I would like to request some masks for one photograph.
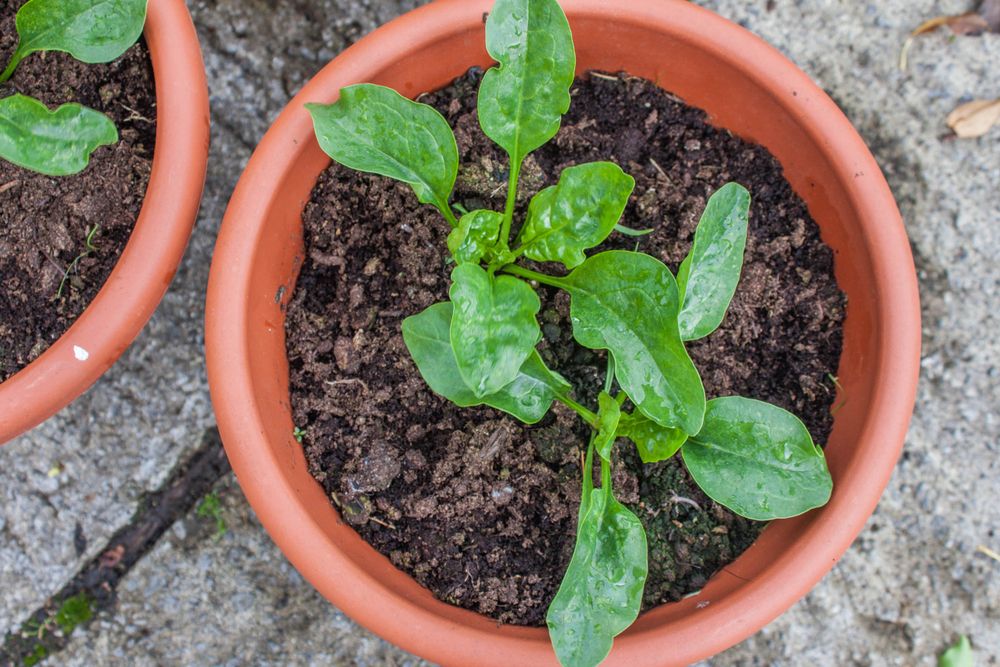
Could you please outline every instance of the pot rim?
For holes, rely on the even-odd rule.
[[[143,329],[172,281],[196,221],[206,175],[209,139],[209,108],[207,82],[198,39],[184,0],[150,0],[144,29],[154,73],[157,110],[157,127],[151,174],[140,213],[132,233],[114,269],[93,300],[70,328],[39,357],[0,385],[0,445],[46,420],[78,397],[107,371]]]
[[[206,345],[212,398],[226,450],[245,494],[270,535],[300,572],[327,598],[361,624],[403,648],[442,664],[555,664],[544,628],[500,627],[490,619],[434,601],[399,594],[349,558],[309,516],[294,485],[281,474],[277,460],[266,445],[264,419],[254,394],[247,329],[253,259],[261,234],[263,213],[277,186],[273,173],[286,168],[298,153],[300,139],[313,131],[303,103],[324,99],[318,80],[365,81],[415,50],[468,30],[492,4],[490,0],[437,0],[384,25],[335,58],[285,108],[253,154],[235,190],[221,228],[210,275],[206,321]],[[839,173],[869,174],[851,185],[852,204],[867,222],[864,232],[879,295],[887,305],[879,347],[883,360],[863,427],[863,441],[882,444],[868,466],[854,467],[829,506],[790,521],[803,529],[795,550],[781,555],[780,564],[748,580],[726,569],[715,577],[732,576],[739,593],[664,625],[642,621],[669,604],[643,615],[637,624],[618,637],[606,665],[655,665],[694,662],[738,643],[787,610],[829,571],[863,527],[888,482],[903,443],[915,399],[920,347],[920,313],[915,273],[907,237],[892,195],[873,157],[844,114],[801,70],[755,35],[709,11],[682,0],[610,6],[605,0],[562,0],[570,19],[593,17],[695,35],[713,57],[735,64],[761,87],[778,94]]]

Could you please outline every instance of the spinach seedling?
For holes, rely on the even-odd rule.
[[[19,8],[15,20],[19,41],[10,61],[0,76],[0,84],[7,82],[23,59],[38,51],[62,51],[85,63],[104,63],[116,59],[137,41],[145,23],[148,0],[31,0]],[[53,111],[34,98],[17,93],[0,99],[0,157],[21,167],[50,176],[64,176],[78,173],[86,167],[94,149],[118,142],[118,133],[113,121],[104,114],[76,103],[64,104]]]
[[[676,276],[661,261],[644,253],[615,250],[586,255],[616,231],[632,236],[648,230],[630,230],[619,222],[635,186],[632,177],[610,161],[582,164],[563,170],[556,184],[535,194],[513,241],[511,237],[520,169],[526,156],[554,137],[569,106],[576,62],[570,25],[556,0],[497,0],[486,24],[486,48],[498,64],[486,72],[478,94],[478,115],[483,132],[508,153],[511,165],[505,210],[466,210],[449,202],[458,174],[458,153],[452,129],[437,111],[381,86],[362,84],[343,88],[335,104],[308,104],[320,146],[334,160],[351,168],[408,182],[421,202],[437,207],[451,227],[446,243],[454,262],[449,299],[403,320],[401,333],[418,370],[433,391],[460,406],[490,405],[528,424],[539,422],[557,400],[577,412],[594,430],[586,450],[575,549],[561,586],[546,613],[553,649],[565,667],[590,667],[604,661],[615,638],[638,617],[647,571],[647,544],[642,522],[613,496],[611,477],[616,439],[631,439],[644,463],[662,461],[680,452],[694,480],[710,498],[747,518],[766,520],[793,516],[827,503],[833,486],[823,455],[798,417],[774,405],[735,396],[706,399],[704,386],[684,344],[711,334],[722,322],[739,281],[746,242],[751,195],[740,184],[728,183],[709,198],[691,247]],[[582,347],[607,351],[608,373],[594,411],[574,398],[572,385],[545,364],[538,351],[540,301],[533,283],[569,292],[573,336]],[[523,262],[561,263],[567,274],[541,273]],[[600,466],[600,487],[593,482],[595,452]]]

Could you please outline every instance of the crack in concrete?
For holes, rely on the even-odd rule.
[[[95,557],[41,607],[31,614],[18,631],[8,634],[0,650],[0,666],[34,664],[65,647],[75,626],[88,624],[95,614],[115,605],[117,585],[147,552],[152,550],[169,528],[193,509],[196,504],[230,468],[217,428],[211,427],[204,432],[197,448],[185,461],[174,470],[164,484],[145,498],[130,521],[113,535]],[[60,614],[71,599],[84,600],[84,611],[73,614],[67,626]]]

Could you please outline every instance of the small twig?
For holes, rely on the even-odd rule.
[[[651,158],[650,157],[650,161],[652,165],[661,176],[669,183],[670,179],[664,170],[658,163],[655,159]]]
[[[1,186],[0,187],[0,195],[16,187],[20,184],[20,181],[15,179],[15,180],[9,182]]]
[[[670,501],[676,503],[680,503],[688,505],[694,508],[701,513],[702,509],[701,507],[697,502],[693,500],[676,494],[672,492],[672,497],[671,495]]]
[[[332,386],[339,386],[353,384],[360,384],[366,392],[370,392],[368,385],[362,380],[358,378],[349,378],[345,379],[342,379],[330,381],[324,381],[324,384]]]
[[[1000,563],[1000,554],[995,551],[984,545],[980,545],[976,547],[976,551]]]
[[[154,121],[144,116],[136,110],[124,104],[120,103],[121,108],[122,107],[131,114],[122,121],[125,122],[129,122],[137,120],[152,124]]]
[[[375,523],[387,528],[391,530],[395,530],[397,528],[393,524],[389,523],[378,518],[370,515],[369,520]]]
[[[908,54],[914,40],[913,36],[908,36],[902,45],[899,56],[898,67],[900,71],[906,71],[908,67]]]
[[[611,81],[620,82],[622,81],[621,77],[608,75],[594,71],[588,72],[591,77],[597,77],[595,78]]]

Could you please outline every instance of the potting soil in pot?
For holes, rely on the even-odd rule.
[[[152,68],[145,42],[140,42],[113,63],[93,65],[78,62],[67,54],[55,52],[35,53],[23,60],[10,81],[0,85],[2,98],[18,92],[37,98],[51,107],[74,101],[107,114],[118,127],[120,142],[95,150],[88,167],[78,175],[63,177],[42,176],[0,159],[0,373],[2,382],[38,357],[67,330],[92,301],[114,267],[130,235],[140,211],[151,171],[155,137],[156,100]],[[5,65],[18,44],[14,16],[24,0],[0,0],[0,60]],[[91,238],[93,248],[88,250],[87,237],[97,227]]]
[[[304,213],[306,256],[286,321],[292,405],[311,471],[343,515],[371,545],[443,600],[513,624],[540,625],[572,553],[581,481],[581,457],[589,431],[575,414],[556,403],[544,421],[529,427],[492,408],[460,409],[429,391],[411,359],[399,331],[402,319],[446,298],[451,268],[445,241],[450,228],[434,208],[419,205],[410,188],[387,179],[358,173],[334,164],[322,174]],[[692,234],[709,194],[729,180],[746,185],[753,197],[744,276],[721,329],[689,347],[709,397],[737,394],[773,402],[799,415],[821,445],[829,435],[845,303],[833,277],[832,255],[803,204],[787,184],[776,160],[765,150],[706,124],[705,115],[643,80],[599,75],[576,81],[571,108],[556,139],[528,158],[521,177],[519,220],[532,194],[555,182],[563,168],[587,161],[612,160],[638,181],[622,224],[655,232],[637,239],[614,233],[604,248],[635,248],[660,258],[675,271],[691,246]],[[751,544],[764,525],[735,516],[700,493],[678,458],[643,466],[630,443],[620,440],[614,456],[614,492],[642,519],[649,537],[649,574],[644,601],[646,608],[692,593]],[[466,208],[504,209],[508,165],[506,155],[480,132],[475,110],[480,72],[474,71],[448,88],[420,99],[438,108],[455,129],[462,162],[454,200]],[[604,377],[605,357],[573,343],[566,293],[542,288],[540,351],[546,363],[573,383],[578,399],[593,403]]]

